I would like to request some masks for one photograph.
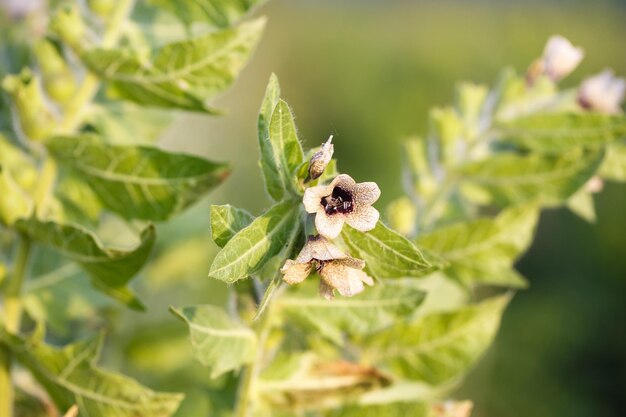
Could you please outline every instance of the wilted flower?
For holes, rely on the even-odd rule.
[[[310,161],[308,171],[308,176],[305,182],[316,179],[321,176],[326,168],[332,157],[334,150],[334,145],[332,144],[332,140],[333,136],[331,135],[327,141],[322,145],[320,150],[313,155]]]
[[[329,185],[312,187],[305,190],[303,201],[307,213],[316,213],[315,224],[319,233],[328,238],[333,239],[338,236],[345,222],[356,229],[365,232],[373,229],[379,218],[379,212],[371,206],[380,196],[380,190],[376,183],[372,182],[356,183],[349,175],[341,174],[334,179]]]
[[[364,284],[373,285],[373,279],[362,271],[365,265],[364,261],[350,257],[344,253],[337,247],[322,236],[309,236],[305,245],[295,260],[287,260],[281,271],[284,281],[291,285],[299,283],[306,279],[315,268],[321,277],[320,286],[320,295],[329,300],[333,298],[333,290],[337,290],[341,295],[350,297],[363,291]]]
[[[616,77],[611,69],[607,69],[602,72],[583,81],[578,93],[578,102],[583,108],[609,114],[618,114],[621,110],[621,103],[623,102],[626,91],[626,80]]]
[[[528,79],[531,83],[540,75],[545,75],[556,82],[570,74],[580,63],[584,56],[584,51],[578,47],[574,47],[569,40],[559,35],[556,35],[549,38],[544,48],[543,56],[532,65],[527,74]]]

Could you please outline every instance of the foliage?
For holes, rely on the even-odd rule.
[[[91,337],[56,346],[72,314],[59,306],[80,298],[80,311],[115,309],[114,301],[137,311],[146,307],[130,284],[147,262],[157,241],[155,225],[182,213],[228,177],[229,165],[161,149],[152,144],[167,124],[172,109],[211,114],[220,113],[207,103],[233,83],[261,36],[263,18],[238,23],[258,1],[149,1],[137,5],[130,1],[91,0],[86,9],[73,2],[58,4],[46,30],[34,40],[18,71],[13,64],[2,69],[4,94],[0,114],[0,189],[2,316],[0,323],[1,413],[11,416],[11,360],[28,370],[47,394],[38,400],[64,412],[74,406],[85,416],[160,416],[209,414],[246,416],[285,415],[468,416],[472,403],[443,402],[489,348],[513,291],[527,286],[513,264],[530,247],[541,208],[565,206],[587,219],[595,218],[592,195],[602,179],[624,181],[626,118],[588,110],[573,91],[559,91],[555,79],[534,73],[536,65],[524,75],[505,69],[494,87],[460,84],[455,105],[432,110],[427,140],[411,139],[405,145],[406,194],[389,206],[387,219],[381,220],[372,205],[381,193],[375,183],[357,183],[338,173],[330,138],[324,147],[304,151],[290,106],[282,99],[278,76],[271,75],[257,120],[260,169],[271,206],[258,216],[230,205],[210,206],[211,237],[219,249],[204,279],[231,284],[199,305],[171,306],[170,313],[182,320],[155,335],[140,333],[130,350],[141,356],[168,357],[169,361],[143,359],[155,373],[167,367],[192,367],[206,388],[179,409],[181,394],[154,392],[132,379],[98,367],[103,337]],[[177,22],[185,34],[156,38],[139,24],[146,9]],[[186,247],[166,251],[151,267],[169,255],[177,264],[192,262],[195,255]],[[206,369],[187,363],[181,352],[184,324],[189,328],[191,353]],[[318,220],[333,221],[347,221],[336,240],[328,236]],[[129,237],[134,244],[119,248],[111,234]],[[312,176],[309,167],[311,161],[324,161],[321,174]],[[179,270],[160,271],[161,280],[178,279]],[[26,277],[44,275],[22,285]]]

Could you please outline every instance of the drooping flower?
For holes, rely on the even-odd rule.
[[[284,281],[291,285],[299,283],[306,279],[315,268],[321,277],[319,289],[320,295],[329,300],[334,297],[334,290],[338,291],[341,295],[350,297],[364,291],[364,284],[373,285],[373,279],[361,270],[366,266],[364,261],[350,257],[344,253],[336,246],[322,236],[310,236],[295,261],[289,258],[281,269]]]
[[[611,69],[607,69],[602,72],[583,81],[578,92],[578,102],[583,108],[609,114],[617,114],[621,112],[621,105],[624,100],[626,92],[626,79],[616,77]]]
[[[309,165],[308,172],[308,176],[305,182],[316,179],[321,176],[326,168],[332,157],[334,150],[334,146],[332,143],[333,136],[331,135],[327,141],[322,145],[320,150],[315,153],[310,160]]]
[[[531,83],[540,75],[545,75],[555,82],[557,82],[569,75],[580,63],[584,56],[584,52],[581,47],[576,47],[567,39],[559,35],[555,35],[550,37],[545,45],[542,58],[534,62],[527,74],[528,81]]]
[[[315,213],[315,224],[319,234],[330,239],[336,238],[341,231],[344,222],[356,229],[365,232],[373,229],[379,218],[379,212],[371,206],[380,196],[380,190],[376,183],[372,182],[356,183],[349,175],[341,174],[334,179],[329,185],[312,187],[305,190],[303,201],[307,213]]]

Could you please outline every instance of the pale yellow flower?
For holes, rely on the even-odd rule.
[[[323,297],[330,300],[334,297],[334,289],[344,296],[350,297],[364,291],[364,284],[373,285],[373,279],[361,270],[366,266],[364,261],[350,257],[344,253],[337,247],[322,236],[310,236],[295,261],[289,258],[281,269],[284,281],[291,285],[299,283],[306,279],[315,268],[321,277],[319,291]]]
[[[612,70],[607,69],[602,72],[583,81],[578,93],[578,101],[581,106],[586,109],[608,114],[619,114],[621,111],[621,105],[624,100],[626,92],[626,80],[615,76]]]
[[[380,196],[380,190],[376,183],[372,182],[356,183],[350,176],[343,174],[336,177],[329,185],[312,187],[305,190],[303,201],[307,213],[315,213],[315,225],[319,234],[330,239],[335,239],[340,233],[344,222],[356,229],[365,232],[373,229],[379,218],[379,212],[371,206]]]

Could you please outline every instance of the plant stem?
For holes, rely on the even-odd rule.
[[[31,241],[26,235],[20,235],[20,241],[12,275],[10,277],[5,287],[4,306],[4,326],[7,332],[16,334],[19,330],[21,320],[22,308],[20,297],[21,289],[26,273],[31,247]],[[9,417],[13,415],[13,397],[14,399],[13,386],[11,380],[11,354],[7,347],[0,347],[0,416],[5,416]]]
[[[90,72],[88,72],[70,103],[67,105],[63,120],[60,124],[60,133],[68,134],[76,131],[82,122],[84,115],[89,103],[93,100],[100,86],[100,77]],[[121,35],[126,20],[134,7],[135,0],[119,0],[117,4],[102,40],[100,47],[105,48],[113,47],[118,41]]]
[[[257,352],[253,362],[244,368],[243,375],[239,385],[235,417],[251,417],[255,408],[257,399],[255,396],[255,386],[265,354],[265,346],[271,329],[270,316],[271,311],[267,311],[262,317],[258,323],[258,329],[257,333],[258,337]]]

